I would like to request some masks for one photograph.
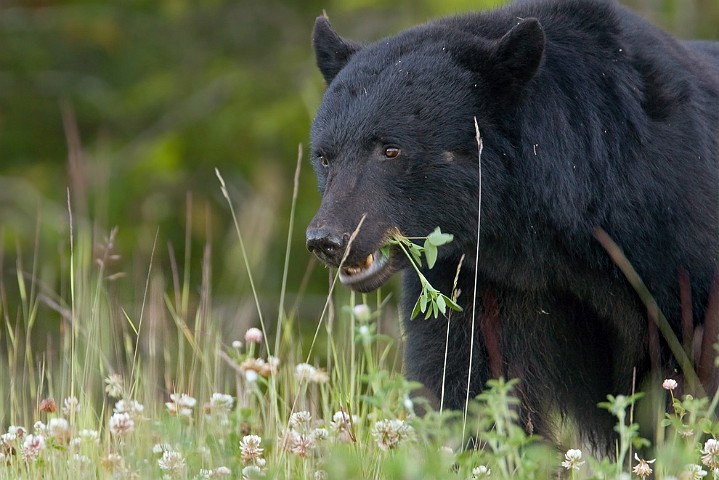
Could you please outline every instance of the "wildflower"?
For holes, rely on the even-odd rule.
[[[182,394],[170,394],[171,402],[166,402],[165,404],[168,410],[171,415],[183,416],[188,417],[192,415],[192,410],[196,404],[196,399],[184,393]]]
[[[47,435],[55,439],[59,442],[64,443],[68,441],[71,435],[69,422],[63,418],[53,418],[49,420],[47,427]]]
[[[260,468],[254,465],[250,465],[243,468],[242,472],[242,476],[243,480],[249,480],[259,478],[263,478],[264,474]]]
[[[327,429],[323,428],[315,428],[309,434],[315,441],[318,440],[320,441],[325,440],[329,437],[329,433]]]
[[[171,476],[180,476],[184,471],[186,465],[184,457],[180,452],[172,451],[164,451],[162,457],[162,458],[158,460],[158,467]]]
[[[370,340],[370,335],[371,333],[369,327],[366,325],[361,325],[358,329],[358,333],[361,338],[366,341]]]
[[[122,436],[126,435],[130,433],[134,430],[135,425],[133,420],[128,413],[114,413],[110,419],[109,424],[109,428],[112,435],[117,436]]]
[[[648,460],[640,459],[635,452],[635,459],[638,463],[634,466],[632,470],[634,474],[641,478],[645,478],[649,476],[653,471],[650,465],[654,463],[656,459]]]
[[[1,436],[0,435],[0,440],[5,443],[10,443],[14,441],[19,438],[23,438],[26,432],[26,430],[22,427],[12,425],[8,427],[7,432]]]
[[[700,480],[707,475],[708,472],[702,469],[701,465],[691,464],[686,466],[685,471],[680,474],[680,480]]]
[[[219,393],[213,393],[210,400],[210,408],[214,411],[222,413],[229,413],[232,409],[234,402],[233,396]]]
[[[316,470],[314,474],[314,480],[327,480],[328,478],[328,473],[322,470]]]
[[[262,466],[264,466],[265,462],[262,458],[263,450],[260,446],[262,439],[260,436],[254,435],[245,435],[240,442],[241,458],[244,465],[252,464]]]
[[[719,469],[719,441],[713,438],[706,441],[702,450],[701,451],[702,455],[701,460],[704,465],[713,470]]]
[[[242,362],[239,369],[244,372],[248,381],[255,381],[258,374],[264,377],[268,377],[275,373],[279,364],[279,360],[275,357],[270,356],[267,362],[262,359],[249,358]],[[250,371],[254,372],[253,380],[249,380],[248,375]]]
[[[245,378],[248,383],[252,383],[256,382],[259,377],[258,373],[253,370],[249,370],[245,372]]]
[[[126,413],[130,415],[133,419],[139,418],[144,410],[144,406],[140,403],[134,400],[119,399],[116,403],[113,409],[114,413]]]
[[[314,376],[316,369],[315,367],[307,363],[301,363],[296,365],[295,370],[295,375],[296,379],[300,382],[309,381]]]
[[[582,456],[581,450],[577,449],[569,449],[565,454],[565,460],[561,464],[565,469],[577,471],[585,462],[581,460]]]
[[[153,444],[152,452],[156,455],[161,456],[164,452],[169,451],[173,451],[173,447],[169,444],[165,443],[158,443],[154,445]]]
[[[112,471],[118,471],[123,469],[124,465],[124,458],[120,455],[116,453],[111,453],[104,457],[101,461],[102,466],[107,470]]]
[[[353,307],[352,312],[355,317],[360,321],[365,322],[369,320],[371,316],[371,312],[369,307],[364,304],[358,304]]]
[[[260,344],[263,340],[263,334],[261,330],[255,327],[252,327],[247,330],[245,334],[245,341],[248,343],[253,343]]]
[[[472,473],[471,480],[478,480],[484,478],[491,477],[491,469],[484,465],[479,466],[472,469]]]
[[[41,421],[37,421],[33,426],[33,428],[35,435],[46,436],[47,434],[47,426]]]
[[[25,437],[22,448],[22,455],[23,459],[27,462],[33,461],[37,459],[42,451],[46,446],[45,441],[43,436],[30,434]]]
[[[75,396],[70,396],[65,399],[63,403],[63,414],[68,417],[72,416],[80,411],[80,406],[79,401]]]
[[[239,350],[240,349],[242,348],[243,344],[241,341],[237,340],[236,340],[232,342],[232,347]]]
[[[97,443],[99,440],[99,433],[97,430],[83,429],[78,432],[79,437],[84,440],[93,442]]]
[[[224,466],[221,466],[216,468],[213,472],[215,477],[219,477],[230,476],[232,472],[231,471],[228,467]]]
[[[662,384],[662,388],[666,390],[671,391],[678,387],[678,383],[676,380],[672,379],[665,379]]]
[[[47,413],[53,413],[57,412],[57,404],[53,398],[46,398],[41,401],[39,408],[40,412]]]
[[[114,398],[119,398],[123,396],[124,389],[123,384],[123,379],[121,375],[117,374],[112,374],[104,379],[105,385],[105,391],[109,397]]]
[[[330,429],[336,434],[338,439],[343,443],[350,443],[354,441],[354,438],[351,431],[351,425],[355,424],[358,420],[357,416],[353,415],[351,416],[347,413],[343,411],[339,411],[334,414],[331,422],[330,423]]]
[[[380,420],[372,427],[372,434],[377,444],[381,450],[391,450],[396,448],[402,443],[412,438],[414,433],[413,428],[402,420],[396,419],[391,420]]]
[[[286,450],[293,454],[306,459],[315,446],[315,439],[310,435],[301,434],[295,430],[287,430],[285,433],[282,443]]]
[[[310,413],[306,411],[299,411],[301,412],[296,412],[291,415],[288,423],[290,428],[296,430],[300,430],[305,431],[309,429],[312,418]]]

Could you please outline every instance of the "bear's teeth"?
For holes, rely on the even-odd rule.
[[[374,262],[374,258],[373,254],[369,254],[366,258],[365,261],[364,268],[369,268],[372,264]]]

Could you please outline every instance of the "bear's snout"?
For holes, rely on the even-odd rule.
[[[332,229],[327,227],[317,227],[309,226],[306,232],[306,245],[309,251],[316,255],[322,261],[328,265],[336,267],[340,265],[343,256],[348,243],[349,235]]]

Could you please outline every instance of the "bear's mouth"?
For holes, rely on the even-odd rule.
[[[380,249],[368,255],[361,264],[343,266],[339,272],[339,279],[342,284],[357,291],[366,292],[376,289],[391,277],[394,272],[393,263],[391,249]]]

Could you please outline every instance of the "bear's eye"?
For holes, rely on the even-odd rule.
[[[324,167],[328,167],[329,165],[329,160],[323,155],[321,154],[317,156],[319,163]]]
[[[386,147],[384,150],[384,154],[386,158],[391,158],[389,159],[396,158],[400,153],[400,149],[395,147]]]

